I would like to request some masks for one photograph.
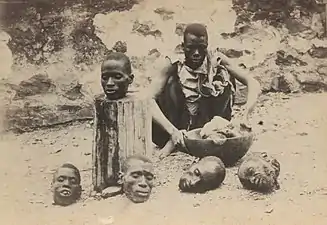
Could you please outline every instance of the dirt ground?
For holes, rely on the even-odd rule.
[[[142,204],[133,204],[120,196],[100,201],[88,197],[91,191],[91,171],[92,127],[90,123],[37,131],[21,135],[5,134],[1,136],[0,177],[1,181],[0,190],[1,224],[13,225],[24,224],[44,225],[57,224],[146,224],[156,225],[181,224],[275,224],[279,225],[326,224],[327,220],[327,211],[326,207],[327,195],[327,155],[326,148],[327,120],[326,93],[288,96],[278,94],[270,94],[262,97],[252,119],[257,138],[249,151],[266,151],[277,158],[281,164],[281,172],[280,179],[281,189],[269,195],[258,194],[242,189],[236,175],[237,168],[228,168],[226,178],[222,185],[219,189],[203,194],[182,194],[178,192],[177,183],[180,175],[185,168],[192,163],[193,158],[179,153],[169,157],[160,162],[156,161],[157,184],[149,201]],[[64,162],[72,162],[82,171],[83,199],[76,204],[68,207],[55,207],[51,203],[50,183],[54,169]],[[259,125],[260,120],[264,125]]]

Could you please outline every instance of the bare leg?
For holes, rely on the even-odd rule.
[[[169,139],[169,140],[166,144],[160,151],[160,153],[159,158],[162,159],[168,156],[174,151],[175,147],[171,139]]]
[[[179,85],[177,78],[171,77],[168,82],[163,91],[157,98],[156,101],[159,107],[163,113],[172,124],[178,129],[185,129],[187,125],[183,119],[184,108],[185,106],[184,101],[183,94]],[[162,155],[168,155],[172,152],[171,147],[173,150],[172,143],[168,144],[170,140],[170,136],[160,125],[153,121],[152,124],[152,139],[155,144],[162,150],[159,151],[164,151],[167,153]]]

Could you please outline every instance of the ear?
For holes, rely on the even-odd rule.
[[[82,186],[80,185],[79,184],[78,189],[77,198],[79,199],[81,197],[82,191]]]
[[[118,181],[116,182],[120,185],[124,184],[123,183],[124,172],[123,174],[123,172],[119,172],[118,177]]]
[[[130,74],[129,77],[129,84],[131,84],[134,80],[134,74]]]

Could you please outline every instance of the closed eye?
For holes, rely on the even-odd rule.
[[[134,172],[130,175],[134,178],[138,178],[138,177],[142,176],[142,172]]]
[[[108,75],[103,75],[102,74],[101,79],[106,80],[110,79],[109,78]]]
[[[150,181],[154,179],[154,176],[150,175],[149,175],[145,177],[147,178],[146,179]]]
[[[115,79],[121,79],[122,77],[122,75],[120,74],[116,74],[115,77]]]
[[[65,179],[61,176],[57,178],[58,183],[59,182],[63,182],[64,180]]]

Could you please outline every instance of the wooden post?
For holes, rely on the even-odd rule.
[[[95,102],[94,136],[92,159],[92,171],[93,187],[95,191],[100,192],[107,187],[117,185],[118,175],[120,168],[121,162],[127,157],[135,154],[139,154],[147,156],[152,156],[152,117],[150,109],[150,99],[146,99],[134,93],[126,96],[125,98],[117,100],[109,100],[102,96],[96,97]]]

